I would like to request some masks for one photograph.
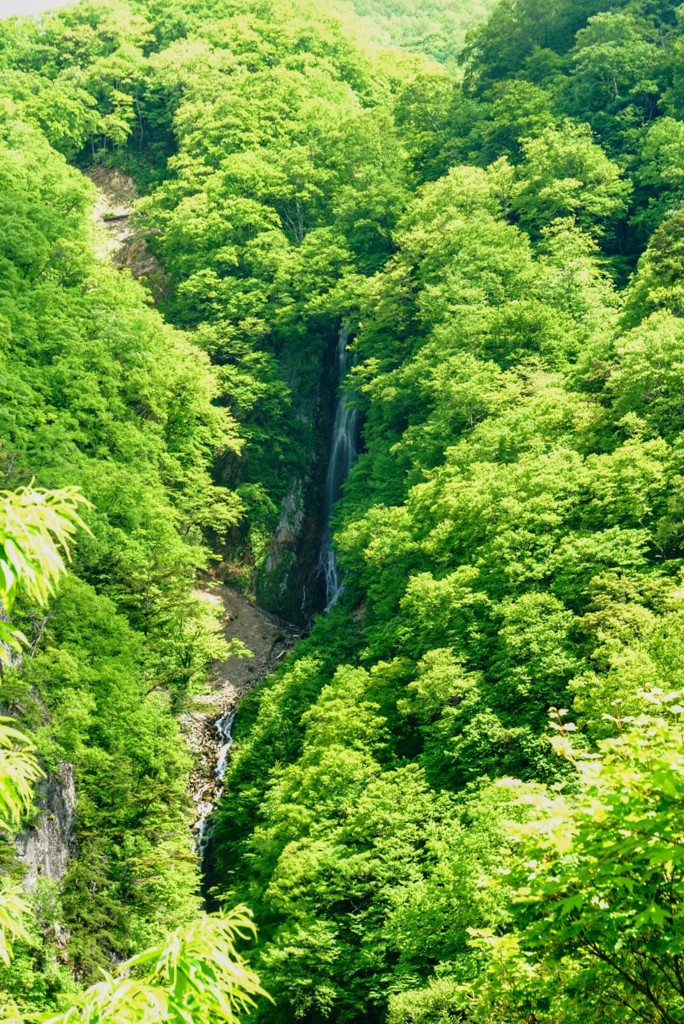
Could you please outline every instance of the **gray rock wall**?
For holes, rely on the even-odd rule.
[[[10,668],[17,668],[21,667],[22,661],[22,653],[14,649],[4,642],[0,644],[4,652],[4,659]],[[5,623],[10,623],[9,617],[5,611],[4,607],[0,603],[0,620]]]
[[[76,792],[73,765],[61,761],[54,772],[39,784],[37,798],[38,816],[34,824],[16,838],[14,844],[19,858],[27,868],[24,883],[27,888],[31,888],[39,877],[43,876],[55,881],[60,881],[66,873],[75,851],[74,829],[76,814]]]

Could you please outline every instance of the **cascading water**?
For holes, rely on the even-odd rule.
[[[318,563],[318,575],[323,584],[326,612],[336,603],[343,591],[333,542],[330,522],[334,507],[342,495],[342,490],[357,453],[358,426],[359,414],[352,402],[350,392],[341,389],[336,400],[330,459],[327,472],[323,510],[325,527]],[[232,732],[236,711],[233,707],[214,722],[217,739],[217,759],[213,778],[204,784],[195,795],[198,817],[195,827],[197,835],[197,853],[201,863],[206,867],[207,853],[212,831],[212,815],[221,797],[231,749],[234,743]],[[337,384],[342,386],[354,360],[348,350],[349,332],[343,327],[339,334],[337,348]],[[272,671],[280,657],[290,649],[301,634],[291,630],[280,652],[274,657],[277,645],[275,641],[267,659],[268,664],[260,678]],[[305,593],[303,607],[307,601]]]
[[[208,783],[196,794],[195,799],[198,806],[199,817],[195,827],[197,831],[197,855],[203,862],[211,834],[210,820],[223,786],[223,781],[227,770],[229,753],[234,743],[232,735],[232,729],[236,713],[236,709],[231,709],[219,718],[214,724],[218,739],[218,751],[215,778],[212,782]]]
[[[319,572],[323,579],[325,598],[325,611],[329,610],[338,600],[343,590],[335,550],[333,544],[330,520],[335,505],[342,495],[342,490],[357,453],[358,409],[353,406],[348,392],[340,391],[336,402],[331,451],[326,480],[324,512],[325,530],[322,541],[319,562]],[[346,328],[342,328],[338,337],[337,354],[338,383],[343,383],[352,362],[348,348],[349,333]]]

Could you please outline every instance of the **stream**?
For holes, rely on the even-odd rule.
[[[349,393],[343,390],[338,392],[336,401],[331,450],[326,479],[324,506],[325,527],[319,559],[319,570],[324,580],[325,612],[329,611],[339,599],[343,591],[332,535],[331,518],[336,504],[342,496],[344,486],[357,453],[359,411],[349,400]],[[337,375],[338,385],[345,380],[353,361],[348,348],[349,332],[344,326],[339,333],[337,348]]]
[[[190,789],[195,807],[195,845],[199,860],[204,860],[211,837],[212,815],[221,797],[233,741],[232,729],[238,704],[242,698],[272,672],[303,635],[300,629],[260,609],[241,594],[222,584],[206,583],[197,591],[217,606],[227,641],[239,640],[252,655],[247,657],[237,654],[211,665],[212,682],[206,693],[195,698],[191,709],[181,716],[181,725],[189,746],[196,756],[196,763],[190,778]]]
[[[207,780],[206,762],[203,781],[195,790],[194,799],[197,811],[196,829],[196,848],[200,862],[204,862],[211,837],[213,813],[221,797],[231,749],[234,743],[232,731],[239,701],[246,691],[263,680],[302,635],[295,628],[282,623],[226,588],[222,588],[224,605],[228,594],[232,594],[232,603],[239,602],[238,616],[230,616],[226,637],[238,637],[253,651],[255,641],[269,640],[269,629],[278,631],[278,637],[271,638],[272,646],[265,658],[262,642],[260,663],[246,684],[235,680],[235,665],[230,672],[227,663],[217,663],[213,673],[228,676],[234,692],[228,695],[230,702],[218,717],[207,721],[213,731],[210,744],[214,751],[213,775]],[[344,590],[332,537],[331,518],[357,454],[358,444],[359,412],[349,400],[350,394],[339,387],[344,381],[354,361],[348,347],[349,332],[344,326],[339,332],[336,351],[337,393],[330,454],[324,492],[324,529],[316,571],[323,580],[326,613],[336,604]],[[247,636],[243,625],[246,616],[261,625],[253,635]],[[204,746],[209,744],[205,733]],[[241,615],[243,628],[239,629]]]
[[[234,743],[232,729],[236,714],[238,708],[233,708],[222,715],[213,725],[217,735],[218,757],[215,773],[215,777],[221,791],[228,765],[229,753]],[[211,833],[210,820],[216,805],[208,797],[213,788],[212,783],[206,783],[195,796],[199,817],[195,825],[197,855],[202,863],[204,859]]]

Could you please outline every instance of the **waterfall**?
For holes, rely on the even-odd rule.
[[[325,596],[325,611],[329,610],[338,600],[343,590],[332,537],[330,520],[335,505],[342,495],[342,489],[357,453],[358,410],[349,403],[349,392],[339,391],[336,402],[330,459],[327,473],[324,505],[325,527],[319,561],[319,573],[323,579]],[[349,332],[344,326],[339,333],[337,349],[337,374],[338,384],[342,383],[350,368],[351,358],[348,348]]]
[[[237,709],[230,709],[213,724],[217,734],[218,744],[217,762],[215,772],[215,780],[204,785],[195,797],[200,816],[195,827],[197,831],[197,852],[201,862],[203,861],[211,834],[210,819],[215,807],[215,789],[220,794],[227,769],[229,752],[233,745],[232,729]]]

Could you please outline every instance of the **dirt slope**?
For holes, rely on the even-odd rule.
[[[279,662],[293,647],[302,634],[297,628],[278,619],[259,608],[237,592],[221,584],[202,585],[201,592],[222,607],[222,623],[226,640],[240,640],[253,655],[249,658],[234,656],[212,665],[212,685],[208,692],[195,698],[191,710],[180,717],[181,725],[190,747],[197,756],[196,766],[191,776],[191,791],[197,810],[197,821],[207,812],[207,805],[215,805],[222,788],[215,774],[220,741],[213,723],[239,704],[240,698],[273,671]]]

